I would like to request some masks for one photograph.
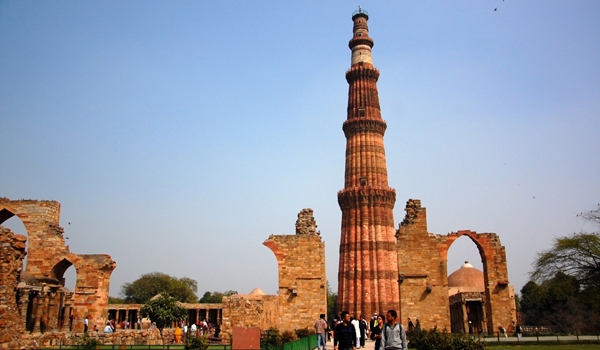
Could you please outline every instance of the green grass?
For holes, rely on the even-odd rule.
[[[491,350],[600,350],[600,344],[584,344],[568,343],[563,344],[549,345],[548,344],[540,345],[535,344],[531,344],[523,345],[525,344],[515,345],[492,345],[488,347]]]
[[[144,349],[146,350],[150,349],[155,350],[162,350],[164,346],[160,345],[112,345],[102,345],[96,348],[98,349],[105,350],[116,350],[120,349],[131,350],[140,350]],[[229,345],[225,347],[222,345],[211,345],[207,350],[218,350],[231,349],[231,346]],[[165,349],[174,350],[180,350],[184,349],[184,345],[165,345]],[[77,349],[77,346],[63,346],[59,349],[66,350]],[[55,346],[53,347],[47,347],[43,349],[51,350],[58,349],[60,348]]]

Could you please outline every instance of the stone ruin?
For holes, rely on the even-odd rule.
[[[513,286],[509,286],[505,247],[501,245],[499,237],[494,233],[477,233],[473,231],[464,230],[444,235],[428,233],[426,208],[421,206],[421,201],[417,199],[409,199],[406,204],[406,215],[396,232],[398,259],[398,272],[400,287],[400,305],[401,317],[403,321],[410,317],[419,318],[422,327],[444,329],[461,329],[467,332],[469,319],[464,314],[464,320],[458,320],[459,324],[451,324],[450,303],[448,289],[447,256],[449,248],[455,240],[462,236],[467,236],[474,242],[478,249],[482,259],[485,284],[485,297],[481,301],[483,314],[478,329],[486,333],[492,332],[501,324],[511,332],[516,322],[516,312]]]
[[[0,288],[0,348],[15,348],[30,347],[33,337],[21,337],[27,334],[32,335],[64,331],[83,332],[85,317],[89,317],[89,324],[103,324],[107,318],[107,311],[110,276],[116,265],[109,255],[83,255],[71,253],[63,235],[64,230],[59,226],[60,210],[60,203],[55,201],[15,200],[0,197],[0,225],[15,215],[22,221],[26,229],[28,237],[13,234],[10,229],[0,226],[1,255]],[[77,273],[76,285],[72,293],[65,287],[64,272],[73,265]],[[23,259],[27,253],[27,268],[23,271]],[[29,238],[29,246],[25,252],[25,243]]]
[[[323,313],[327,313],[327,306],[325,258],[325,245],[318,232],[312,209],[303,209],[298,215],[295,235],[271,235],[263,244],[272,250],[278,262],[279,280],[279,286],[278,295],[267,295],[258,289],[247,295],[236,295],[223,298],[223,322],[222,329],[224,334],[231,334],[232,329],[236,327],[259,327],[264,330],[275,326],[281,331],[292,331],[297,329],[312,328],[316,319]]]
[[[296,229],[296,235],[320,235],[320,231],[315,230],[317,227],[316,222],[313,216],[313,210],[309,208],[305,209],[302,209],[298,216],[295,227]]]

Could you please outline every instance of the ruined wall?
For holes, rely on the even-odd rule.
[[[447,272],[447,254],[450,247],[455,240],[464,235],[468,236],[476,245],[482,258],[486,288],[485,292],[486,298],[485,304],[488,330],[493,330],[502,325],[510,331],[516,319],[514,296],[509,287],[505,249],[500,243],[499,237],[494,233],[478,233],[471,231],[460,231],[446,235],[435,235],[427,232],[426,209],[422,207],[420,200],[408,200],[406,207],[406,215],[397,232],[397,241],[400,279],[401,311],[403,323],[408,317],[420,319],[423,328],[437,327],[451,329],[449,307]]]
[[[279,327],[279,307],[278,309],[279,300],[278,296],[272,295],[265,295],[253,298],[246,295],[234,295],[223,298],[223,321],[221,327],[223,337],[231,337],[232,331],[234,327],[259,327],[262,331],[273,327]]]
[[[8,228],[0,227],[0,264],[1,268],[0,273],[0,348],[9,349],[28,347],[33,347],[33,341],[22,339],[25,329],[19,309],[17,294],[17,287],[19,278],[23,265],[23,259],[26,255],[25,248],[26,237],[21,235],[14,235]]]
[[[445,242],[438,247],[439,251],[445,262],[447,258],[447,253],[451,245],[455,240],[464,235],[470,237],[478,248],[482,259],[484,269],[486,304],[487,327],[489,332],[495,331],[500,324],[509,331],[512,331],[516,321],[516,312],[513,288],[509,286],[506,257],[505,247],[501,245],[499,237],[494,233],[484,233],[478,234],[472,231],[457,231],[459,232],[448,234],[445,238]]]
[[[117,264],[107,255],[79,255],[71,253],[65,244],[64,231],[59,225],[60,213],[60,203],[55,201],[17,200],[13,201],[6,198],[0,198],[0,225],[12,216],[17,215],[26,228],[29,241],[27,254],[28,258],[26,270],[31,276],[49,284],[61,284],[65,272],[72,264],[77,272],[76,286],[69,304],[73,307],[67,311],[73,315],[73,332],[83,332],[85,316],[89,316],[90,323],[103,324],[107,316],[108,295],[110,276]],[[47,295],[35,295],[36,312],[41,312],[40,317],[46,317],[51,331],[56,329],[54,320],[60,311],[59,296],[51,293]]]
[[[279,276],[278,307],[279,311],[278,328],[283,331],[305,328],[312,328],[321,313],[327,314],[327,307],[325,257],[324,243],[319,235],[315,233],[309,234],[285,235],[271,235],[263,244],[272,250],[278,260]]]
[[[407,324],[408,318],[420,320],[422,328],[432,328],[436,326],[440,329],[446,328],[450,330],[450,320],[449,299],[447,283],[447,271],[445,262],[438,253],[437,246],[444,241],[438,236],[427,233],[426,208],[421,207],[420,200],[410,200],[406,203],[406,215],[397,232],[397,241],[400,290],[400,302],[401,306],[400,315],[403,323]]]

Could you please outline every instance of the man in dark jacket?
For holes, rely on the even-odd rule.
[[[355,328],[350,322],[351,317],[348,311],[343,311],[341,315],[342,322],[337,325],[335,329],[334,336],[334,350],[350,350],[348,349],[356,350],[356,341],[357,337],[356,333]]]

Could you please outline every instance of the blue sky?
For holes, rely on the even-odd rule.
[[[345,140],[341,127],[346,115],[348,86],[343,75],[350,65],[351,14],[359,5],[341,1],[268,2],[234,1],[85,1],[0,1],[0,163],[0,197],[59,200],[62,221],[71,251],[78,254],[108,253],[118,263],[111,280],[111,296],[118,296],[121,285],[153,270],[198,280],[199,292],[235,290],[245,294],[258,287],[273,295],[277,289],[277,264],[274,254],[261,244],[271,234],[293,234],[297,213],[303,208],[312,208],[326,245],[327,275],[336,289],[341,218],[336,193],[343,188]],[[359,4],[370,14],[370,35],[374,39],[373,60],[381,75],[378,85],[383,118],[388,124],[385,140],[390,186],[397,190],[395,222],[402,221],[405,200],[417,197],[428,210],[429,232],[440,234],[466,229],[497,233],[507,252],[510,281],[518,291],[526,281],[536,252],[549,248],[556,237],[592,228],[575,216],[600,202],[600,20],[600,1],[476,1],[367,1]],[[466,238],[460,238],[450,250],[449,272],[457,270],[465,259],[482,268],[476,247]],[[15,217],[5,224],[19,233],[23,226]]]

